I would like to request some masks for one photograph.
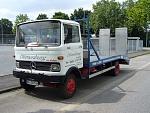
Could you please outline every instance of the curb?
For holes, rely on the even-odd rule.
[[[0,79],[2,77],[12,76],[12,74],[9,74],[5,75],[0,75]]]
[[[137,53],[137,55],[129,57],[130,58],[132,59],[133,58],[145,55],[150,54],[150,50],[144,50],[146,51],[142,51],[144,52],[140,54],[140,52],[138,55],[138,52],[134,52]],[[129,54],[128,56],[130,56]]]
[[[12,92],[10,91],[21,89],[21,86],[17,86],[15,87],[14,87],[6,89],[0,91],[0,95],[1,94],[9,92]]]
[[[0,90],[0,94],[10,92],[14,90],[20,89],[21,87],[18,81],[18,78],[16,78],[11,74],[7,74],[9,75],[0,76],[0,86],[1,84]]]

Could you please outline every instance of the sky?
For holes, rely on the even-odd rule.
[[[35,20],[37,18],[38,14],[48,14],[46,15],[50,18],[52,17],[54,13],[59,11],[68,14],[70,16],[74,11],[74,9],[83,8],[86,10],[92,10],[92,4],[96,4],[97,1],[100,1],[98,0],[0,0],[0,19],[3,18],[4,18],[8,19],[14,23],[16,16],[20,14],[27,14],[28,16],[31,20]],[[121,3],[126,0],[116,0],[116,1]]]

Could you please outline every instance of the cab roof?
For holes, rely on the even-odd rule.
[[[69,24],[74,24],[79,25],[79,23],[72,20],[68,20],[60,19],[43,19],[39,20],[29,21],[18,24],[18,26],[24,24],[37,22],[52,21],[58,21],[62,23]]]

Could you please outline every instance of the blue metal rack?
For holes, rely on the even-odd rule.
[[[74,20],[75,21],[77,22],[82,21],[87,21],[88,34],[87,41],[88,45],[87,43],[88,47],[88,65],[85,66],[88,67],[88,75],[90,75],[90,68],[104,64],[112,61],[119,60],[125,60],[128,65],[129,63],[129,58],[123,55],[111,56],[110,56],[107,58],[105,58],[101,59],[96,50],[90,38],[90,21],[89,17],[80,19],[76,19],[76,16]],[[90,50],[91,46],[94,51],[94,53],[97,58],[98,59],[94,61],[90,61],[90,56],[93,56],[93,52],[91,55]]]
[[[90,64],[92,64],[92,62],[90,62],[90,56],[94,54],[92,53],[91,55],[90,51],[90,48],[91,46],[94,51],[95,55],[96,55],[98,60],[96,61],[99,62],[100,60],[100,58],[94,46],[93,45],[92,41],[90,39],[90,21],[89,17],[80,19],[76,19],[76,16],[74,20],[78,22],[79,21],[87,21],[88,33],[87,41],[88,45],[88,75],[90,75],[90,68],[94,66]]]

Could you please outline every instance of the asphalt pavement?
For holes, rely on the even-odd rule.
[[[0,94],[6,92],[7,92],[14,89],[19,88],[20,88],[20,86],[19,79],[14,77],[12,74],[11,75],[3,76],[0,77]]]
[[[6,93],[0,94],[0,113],[150,113],[150,90],[149,86],[150,82],[150,75],[149,77],[150,69],[150,54],[146,54],[148,55],[144,55],[130,59],[130,65],[121,65],[121,68],[119,76],[114,77],[103,74],[104,75],[97,76],[90,79],[84,80],[78,80],[77,91],[73,98],[67,99],[62,99],[60,96],[60,89],[58,88],[43,87],[39,86],[33,90],[29,91],[22,89],[17,90]]]
[[[15,60],[12,56],[14,55],[14,46],[0,46],[0,76],[8,75],[12,74],[12,70],[15,69]]]
[[[9,59],[9,57],[6,58],[2,58],[6,56],[4,55],[3,55],[0,57],[1,63],[3,59],[3,61],[5,65],[10,65],[8,66],[12,65],[13,67],[11,69],[6,67],[3,67],[3,65],[0,66],[0,69],[2,69],[1,71],[8,69],[7,74],[4,75],[6,76],[0,76],[0,93],[3,93],[9,91],[13,89],[20,88],[19,79],[14,77],[13,78],[12,71],[13,70],[15,66],[14,65],[15,63],[16,62],[11,59],[12,60],[9,64],[4,62],[4,59],[10,60]],[[132,58],[146,54],[150,53],[150,49],[144,49],[144,51],[142,51],[131,53],[128,55],[131,59]],[[13,47],[8,48],[10,47],[7,47],[4,49],[9,48],[9,49]],[[7,52],[4,52],[4,54],[7,54],[8,50]],[[5,48],[2,49],[1,47],[0,51],[1,51]],[[12,53],[13,55],[13,52]],[[7,69],[4,69],[5,68]]]

